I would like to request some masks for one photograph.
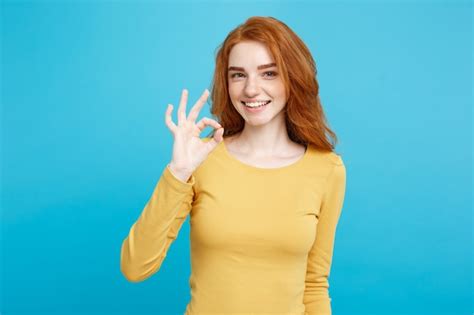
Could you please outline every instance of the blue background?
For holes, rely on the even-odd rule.
[[[347,167],[346,199],[338,228],[329,288],[334,314],[472,314],[472,270],[472,108],[473,104],[472,1],[313,2],[267,1],[222,2],[40,1],[2,1],[2,124],[1,133],[2,261],[1,314],[182,314],[190,298],[189,218],[183,226],[160,271],[143,283],[129,283],[120,272],[120,247],[129,230],[142,211],[172,153],[172,137],[163,120],[168,102],[177,106],[182,87],[190,90],[188,110],[211,82],[216,48],[231,30],[252,15],[274,16],[289,25],[307,44],[316,60],[322,102],[331,127],[341,140],[337,148]],[[209,116],[209,105],[205,106],[199,117]]]

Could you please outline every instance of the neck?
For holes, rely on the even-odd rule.
[[[234,141],[244,154],[248,154],[257,157],[270,157],[275,156],[284,151],[293,143],[292,142],[288,135],[285,123],[273,124],[267,124],[259,126],[253,126],[246,123],[241,133],[235,137]]]

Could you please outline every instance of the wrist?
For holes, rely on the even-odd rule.
[[[170,162],[167,166],[172,174],[173,174],[173,176],[183,182],[187,183],[189,180],[193,172],[186,169],[181,169],[177,168],[171,163]]]

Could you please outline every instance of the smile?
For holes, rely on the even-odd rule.
[[[262,107],[270,103],[271,101],[252,102],[247,103],[243,101],[240,102],[245,106],[249,108],[255,108]]]

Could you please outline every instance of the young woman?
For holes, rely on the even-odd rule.
[[[336,135],[328,128],[321,105],[314,61],[307,47],[295,33],[282,22],[270,17],[252,17],[229,34],[218,51],[212,90],[212,113],[219,121],[204,117],[196,123],[197,118],[210,93],[206,89],[186,117],[187,90],[183,90],[178,110],[178,121],[175,125],[171,118],[172,104],[166,110],[166,123],[174,138],[172,159],[163,172],[150,199],[124,241],[121,250],[121,271],[130,282],[143,281],[159,270],[186,217],[190,214],[191,236],[191,300],[186,308],[186,314],[302,314],[324,315],[331,314],[331,299],[328,291],[336,228],[342,208],[345,193],[346,173],[342,158],[334,152],[334,144],[328,140],[328,136],[337,142]],[[207,125],[214,129],[209,137],[201,139],[200,134]]]

